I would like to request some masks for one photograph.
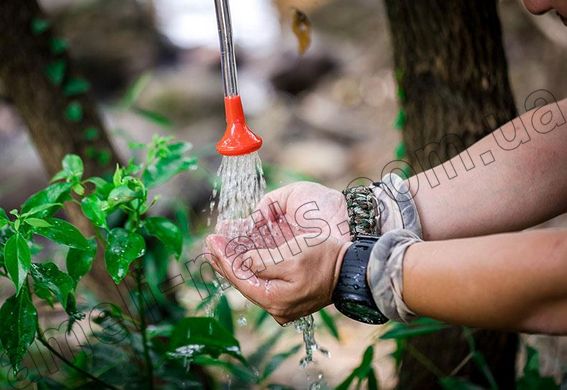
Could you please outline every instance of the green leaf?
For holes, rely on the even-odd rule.
[[[345,380],[338,385],[335,389],[336,390],[347,390],[351,387],[350,386],[356,377],[357,377],[356,372],[357,371],[354,371],[350,373]]]
[[[399,160],[405,157],[406,155],[406,149],[405,145],[403,141],[401,141],[397,146],[395,150],[395,158]]]
[[[66,265],[67,271],[72,278],[77,282],[85,275],[90,271],[96,254],[96,250],[97,246],[96,241],[93,239],[89,241],[91,248],[88,250],[81,250],[73,248],[70,248],[67,254],[66,261]]]
[[[145,220],[145,227],[149,234],[157,238],[166,246],[176,253],[178,259],[181,256],[183,248],[183,238],[180,230],[174,223],[167,219],[162,217],[150,217]]]
[[[104,148],[97,151],[96,160],[99,166],[107,166],[110,162],[112,157],[112,153],[108,149]]]
[[[345,390],[349,389],[351,384],[356,378],[360,381],[367,377],[370,373],[372,369],[372,362],[373,358],[374,350],[373,346],[368,346],[364,353],[361,364],[356,368],[353,371],[343,382],[336,387],[336,390]]]
[[[153,187],[167,181],[172,177],[197,165],[197,159],[193,157],[188,157],[184,155],[191,147],[191,145],[186,143],[175,143],[167,146],[156,160],[149,163],[144,172],[142,178],[147,187]]]
[[[125,94],[124,98],[122,99],[121,106],[125,109],[131,108],[139,98],[142,92],[150,82],[152,77],[150,73],[143,73],[128,89]]]
[[[0,228],[1,228],[8,224],[10,220],[4,209],[0,208]]]
[[[397,97],[400,102],[405,102],[406,98],[406,94],[404,90],[399,86],[398,85],[397,92]]]
[[[52,54],[56,55],[64,53],[67,49],[68,48],[68,44],[66,40],[59,38],[55,37],[50,39],[49,43]]]
[[[90,127],[84,130],[84,139],[87,141],[94,141],[100,138],[100,131],[98,128],[94,127]]]
[[[159,113],[149,110],[138,107],[134,107],[134,112],[142,117],[155,124],[162,127],[167,128],[171,128],[172,124],[171,120],[165,116]]]
[[[80,180],[84,172],[84,166],[81,158],[77,155],[71,154],[67,154],[64,158],[62,162],[63,171],[67,172],[67,177],[75,179]]]
[[[53,241],[63,245],[81,250],[88,250],[92,247],[89,242],[76,227],[64,220],[56,218],[47,218],[46,221],[52,225],[50,227],[40,228],[35,228],[34,233],[45,237]]]
[[[65,84],[63,90],[65,95],[68,97],[84,94],[84,93],[88,92],[91,87],[90,83],[86,80],[82,78],[70,78]]]
[[[68,183],[57,182],[52,184],[28,198],[23,205],[21,210],[22,212],[22,216],[29,217],[45,218],[52,215],[57,211],[61,209],[62,204],[70,198],[70,192],[72,185]]]
[[[60,59],[52,62],[47,65],[45,69],[45,73],[49,81],[54,85],[59,86],[62,82],[64,78],[66,69],[66,64],[64,60]]]
[[[392,328],[383,334],[379,339],[404,339],[426,334],[434,333],[446,328],[449,326],[439,321],[424,317],[414,321],[409,324],[397,323],[393,324]]]
[[[50,22],[48,20],[40,18],[34,18],[31,23],[31,29],[33,34],[35,35],[39,35],[48,30],[50,26]]]
[[[0,339],[1,344],[6,351],[8,355],[10,362],[15,370],[19,369],[20,364],[29,347],[35,338],[37,327],[37,312],[31,301],[28,289],[24,288],[20,293],[9,298],[0,309]]]
[[[271,351],[276,346],[279,339],[284,333],[279,330],[272,334],[269,338],[258,347],[255,352],[251,354],[248,358],[248,360],[252,366],[257,367],[264,361],[266,357]]]
[[[378,382],[375,371],[374,369],[370,369],[367,376],[368,381],[367,386],[368,390],[378,390],[379,388]]]
[[[84,195],[85,191],[85,190],[84,186],[80,183],[77,183],[73,185],[72,189],[77,195],[82,196]]]
[[[374,353],[374,349],[373,346],[370,346],[365,350],[362,361],[360,365],[357,369],[357,374],[358,378],[362,380],[363,379],[367,376],[369,371],[372,367],[372,362]]]
[[[69,294],[73,292],[75,287],[75,282],[69,275],[59,270],[57,266],[51,262],[46,263],[33,264],[31,270],[31,274],[34,281],[34,290],[47,290],[55,296],[65,309],[66,308]]]
[[[185,346],[203,346],[202,353],[205,353],[217,358],[221,353],[225,353],[237,358],[243,360],[240,351],[240,346],[236,338],[214,319],[207,317],[188,317],[178,322],[173,332],[168,349],[172,351]]]
[[[238,365],[228,362],[212,358],[208,356],[202,355],[198,355],[193,360],[193,364],[201,366],[214,366],[223,368],[233,376],[244,382],[253,384],[257,382],[257,375],[249,368]]]
[[[145,253],[145,242],[142,236],[136,233],[128,231],[122,228],[114,228],[109,233],[107,239],[107,245],[105,253],[105,261],[108,272],[117,285],[124,279],[127,274],[130,264]]]
[[[265,380],[267,378],[286,360],[290,357],[296,354],[300,349],[302,345],[296,345],[289,350],[285,352],[274,355],[267,364],[261,376],[261,380]]]
[[[65,118],[71,122],[79,122],[82,120],[83,116],[83,109],[81,104],[77,101],[73,101],[68,104],[65,110]]]
[[[222,294],[215,308],[214,313],[214,318],[232,334],[234,334],[234,324],[231,307],[226,295]]]
[[[336,340],[340,340],[339,332],[334,320],[331,316],[325,309],[321,309],[319,312],[320,315],[324,325],[328,329],[331,334]]]
[[[108,203],[100,199],[96,196],[98,194],[92,194],[82,199],[81,204],[81,208],[84,214],[95,226],[107,229],[108,228],[106,219],[107,215]]]
[[[91,177],[85,180],[85,181],[94,185],[96,190],[92,193],[102,199],[106,199],[114,187],[113,184],[99,177]]]
[[[131,189],[126,185],[120,185],[112,190],[108,196],[108,204],[111,209],[117,206],[122,204],[127,203],[139,197],[141,195]]]
[[[446,377],[439,380],[441,387],[445,390],[481,390],[482,388],[470,382],[463,378],[455,377]]]
[[[393,125],[394,129],[398,130],[402,130],[405,126],[407,119],[405,111],[401,108],[394,121]]]
[[[26,280],[26,277],[31,267],[31,253],[27,241],[19,233],[15,233],[6,243],[4,249],[4,259],[6,268],[11,279],[15,285],[17,293],[19,293]]]
[[[35,218],[31,217],[33,218],[28,218],[24,220],[25,223],[33,227],[50,227],[52,226],[50,223],[43,219]]]
[[[254,325],[254,328],[257,329],[265,322],[265,320],[269,318],[270,317],[269,313],[265,310],[261,309],[260,313],[259,313]]]
[[[475,351],[472,356],[472,360],[480,370],[487,380],[490,385],[490,389],[498,389],[498,386],[494,378],[486,360],[483,355],[479,351]]]

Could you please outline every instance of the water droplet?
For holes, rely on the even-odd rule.
[[[244,315],[240,315],[238,319],[238,325],[242,327],[246,326],[248,323],[246,317]]]

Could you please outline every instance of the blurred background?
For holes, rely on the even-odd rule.
[[[398,110],[388,23],[382,2],[371,0],[334,1],[330,0],[234,0],[231,7],[237,53],[240,91],[251,128],[263,137],[264,145],[260,153],[271,189],[301,179],[314,180],[340,190],[356,177],[378,178],[383,167],[395,158],[401,135],[393,126]],[[130,154],[126,146],[132,141],[146,143],[157,133],[192,142],[200,161],[198,170],[183,175],[161,189],[162,199],[159,206],[166,214],[179,205],[185,205],[196,236],[193,249],[197,254],[201,247],[197,236],[205,234],[213,176],[221,161],[213,147],[225,128],[216,21],[213,0],[41,0],[41,4],[52,20],[59,35],[68,41],[70,55],[80,72],[91,82],[98,107],[103,115],[118,153],[126,159]],[[548,89],[559,99],[566,96],[567,30],[562,30],[554,15],[530,16],[516,0],[503,0],[498,2],[511,83],[519,111],[523,112],[523,100],[535,89]],[[7,210],[17,207],[33,192],[46,185],[48,176],[29,138],[25,125],[0,85],[0,205]],[[320,327],[316,334],[318,342],[330,352],[330,357],[316,355],[316,365],[308,370],[299,369],[298,363],[301,353],[285,362],[274,374],[273,380],[301,389],[306,386],[307,378],[322,374],[328,384],[336,385],[359,364],[362,352],[384,330],[359,324],[331,311],[337,320],[340,341]],[[254,351],[278,326],[270,319],[260,332],[249,325],[257,314],[256,309],[232,289],[227,295],[238,314],[237,334],[245,352]],[[566,338],[530,336],[521,339],[541,349],[542,371],[559,379],[567,364]],[[390,355],[394,349],[394,343],[381,341],[376,345],[373,363],[383,388],[392,388],[396,382],[394,363]],[[294,6],[307,14],[312,22],[312,45],[303,56],[299,54],[297,37],[292,32],[291,10]],[[164,116],[153,122],[120,107],[120,99],[136,80],[143,87],[138,106]],[[277,349],[286,350],[302,338],[292,330],[286,328],[286,336],[280,339]],[[197,305],[196,294],[187,288],[178,291],[181,302],[193,311]],[[563,217],[550,223],[565,226]],[[0,296],[7,290],[0,285]]]

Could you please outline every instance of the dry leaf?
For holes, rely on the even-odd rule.
[[[298,50],[301,55],[304,54],[309,47],[311,43],[311,39],[312,27],[311,22],[305,13],[293,7],[292,12],[293,12],[292,19],[292,32],[296,35],[298,42]]]

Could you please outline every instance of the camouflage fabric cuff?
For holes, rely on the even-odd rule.
[[[416,314],[408,308],[403,300],[403,261],[405,253],[408,247],[413,244],[422,241],[417,235],[408,230],[398,229],[387,232],[379,239],[374,246],[371,253],[367,270],[367,281],[378,309],[387,317],[391,320],[401,322],[409,322],[415,318]]]
[[[384,176],[380,182],[374,183],[373,192],[377,206],[376,215],[376,226],[377,234],[381,235],[391,230],[398,229],[405,229],[409,230],[418,236],[422,238],[422,230],[418,212],[415,204],[413,200],[413,196],[407,183],[399,176],[391,173]]]

